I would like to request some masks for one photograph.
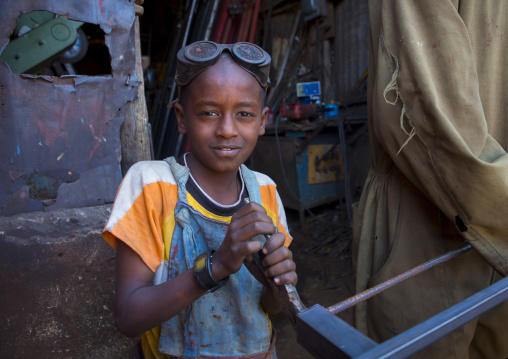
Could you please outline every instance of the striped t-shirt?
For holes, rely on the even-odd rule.
[[[121,240],[137,253],[144,262],[154,273],[163,260],[169,258],[172,234],[175,225],[174,212],[175,206],[178,199],[177,185],[168,163],[164,161],[141,161],[132,166],[122,181],[116,197],[110,217],[103,231],[102,236],[116,250],[117,241]],[[241,205],[241,199],[247,195],[245,190],[240,191],[238,203],[231,206],[222,206],[216,203],[204,193],[190,175],[187,185],[188,204],[207,217],[229,223],[232,215]],[[285,246],[289,245],[292,239],[289,233],[284,210],[274,182],[267,176],[260,173],[254,172],[259,185],[262,204],[278,230],[286,235]],[[160,333],[160,326],[143,334],[142,339],[145,358],[166,358],[157,350]]]

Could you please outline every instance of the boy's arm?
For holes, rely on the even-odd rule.
[[[206,292],[206,290],[200,287],[193,278],[193,268],[185,272],[179,276],[169,281],[153,287],[153,272],[143,261],[138,254],[122,241],[118,241],[117,254],[117,280],[116,299],[115,320],[118,330],[128,337],[135,337],[157,326],[173,317]]]

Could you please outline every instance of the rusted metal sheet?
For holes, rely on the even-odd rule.
[[[105,33],[105,41],[111,56],[112,75],[96,76],[69,76],[63,77],[37,76],[13,74],[6,63],[0,59],[0,217],[26,212],[91,206],[112,202],[122,176],[120,166],[121,149],[119,131],[124,119],[125,105],[137,97],[139,83],[135,71],[135,50],[133,40],[134,2],[114,0],[20,0],[0,4],[0,52],[5,48],[21,13],[36,10],[45,10],[77,20],[99,25]]]

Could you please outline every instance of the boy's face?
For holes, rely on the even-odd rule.
[[[263,135],[268,108],[263,108],[261,87],[254,77],[240,68],[230,57],[222,56],[215,65],[200,74],[186,87],[183,102],[175,105],[179,132],[188,136],[192,155],[200,165],[213,172],[236,172],[240,165],[245,162],[255,147],[258,136]]]

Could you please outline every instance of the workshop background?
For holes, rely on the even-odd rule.
[[[359,198],[370,164],[367,124],[366,85],[369,48],[368,0],[175,0],[19,0],[0,3],[0,183],[0,358],[54,357],[59,358],[129,358],[136,340],[125,338],[115,329],[113,318],[114,302],[115,252],[100,238],[119,184],[129,167],[140,160],[161,159],[187,151],[186,137],[178,135],[174,113],[168,105],[177,95],[175,83],[176,53],[183,45],[199,40],[210,40],[220,43],[251,41],[261,46],[272,55],[271,84],[266,101],[271,110],[265,136],[261,137],[247,165],[274,178],[287,212],[299,277],[297,288],[304,303],[328,306],[352,295],[350,205]],[[312,357],[296,343],[296,334],[282,314],[272,319],[278,332],[277,350],[279,359]],[[351,323],[351,312],[340,313],[341,317]]]

